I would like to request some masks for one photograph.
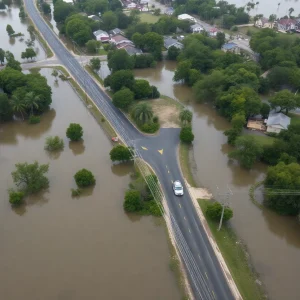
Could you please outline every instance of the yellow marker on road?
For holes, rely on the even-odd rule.
[[[173,180],[171,180],[171,181],[173,185]]]
[[[169,173],[170,173],[169,169],[168,172]]]
[[[184,215],[184,220],[186,220],[186,217]]]
[[[216,298],[213,290],[212,293],[215,300]]]
[[[181,209],[181,204],[179,202],[179,206]]]
[[[145,147],[141,146],[142,149],[145,150],[149,150]]]
[[[163,149],[159,150],[158,151],[162,156],[163,154]]]
[[[191,233],[190,229],[188,229],[190,233]]]
[[[205,273],[205,274],[208,280],[208,276],[206,272]]]

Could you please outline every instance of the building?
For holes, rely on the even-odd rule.
[[[236,44],[232,42],[231,43],[227,43],[222,46],[222,51],[227,52],[235,53],[236,54],[240,54],[240,49],[237,44]]]
[[[170,37],[165,37],[164,40],[164,46],[167,50],[168,49],[172,46],[173,46],[179,49],[183,49],[183,44],[178,41],[177,40]]]
[[[196,24],[190,26],[190,30],[191,28],[192,33],[201,33],[204,29],[200,24],[196,23]]]
[[[121,29],[117,28],[114,29],[109,31],[109,33],[111,36],[120,35],[124,35],[124,33]]]
[[[249,129],[254,131],[258,130],[259,131],[266,131],[266,127],[264,123],[264,120],[262,119],[249,119],[247,123],[247,129]]]
[[[127,44],[128,45],[124,46],[124,48],[126,51],[130,56],[134,55],[138,55],[143,53],[142,50],[135,47],[133,45]]]
[[[266,123],[267,127],[267,132],[278,133],[282,132],[280,131],[283,130],[287,130],[289,125],[290,125],[291,120],[290,117],[287,116],[282,113],[272,113],[272,111],[269,115],[269,116]]]
[[[216,37],[218,32],[218,29],[214,27],[214,28],[209,29],[209,35],[212,37]]]
[[[116,44],[114,45],[124,44],[122,43],[127,44],[133,44],[132,41],[129,40],[122,35],[121,34],[117,34],[117,35],[111,37],[110,42]]]
[[[94,20],[92,21],[100,22],[101,20],[98,16],[94,15],[90,15],[89,17],[88,15],[88,18]]]
[[[63,0],[63,2],[67,3],[74,4],[73,0]]]
[[[169,7],[165,9],[164,14],[169,15],[169,16],[173,15],[174,11],[174,8],[173,7]]]
[[[295,19],[279,19],[281,20],[277,21],[275,26],[277,27],[278,31],[294,31],[298,29],[297,22],[297,20]]]
[[[96,38],[97,41],[105,42],[109,42],[110,38],[109,34],[105,31],[101,30],[96,30],[98,31],[93,32],[93,34]]]
[[[259,28],[272,28],[274,27],[274,23],[269,22],[269,20],[267,18],[263,17],[259,19],[255,22],[255,26]]]
[[[129,9],[135,9],[137,6],[137,4],[133,2],[132,2],[128,4],[127,7]]]
[[[190,15],[186,14],[180,14],[182,15],[178,15],[178,19],[181,20],[188,20],[192,22],[196,22],[196,19]]]

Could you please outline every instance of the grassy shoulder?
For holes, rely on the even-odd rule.
[[[57,66],[59,67],[55,67],[55,69],[59,70],[63,75],[67,77],[69,81],[73,88],[80,97],[89,110],[97,121],[102,127],[105,131],[110,137],[114,137],[117,135],[114,129],[113,128],[98,108],[91,100],[74,79],[69,76],[69,74],[65,68],[61,66]]]
[[[225,260],[233,278],[244,300],[250,300],[257,299],[255,300],[266,299],[262,289],[256,282],[257,278],[252,270],[243,244],[239,240],[234,232],[232,228],[225,224],[222,227],[220,231],[218,231],[218,223],[207,218],[207,222],[212,233]],[[198,199],[198,202],[202,210],[205,214],[207,206],[209,202],[206,200]]]
[[[190,167],[190,154],[191,146],[187,144],[180,142],[179,147],[179,157],[181,169],[183,173],[184,178],[185,178],[191,187],[197,187],[197,185]]]

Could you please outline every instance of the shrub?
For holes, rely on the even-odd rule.
[[[147,201],[143,203],[144,208],[143,209],[148,213],[154,216],[162,216],[162,213],[159,206],[155,200],[149,200],[151,201]]]
[[[110,152],[110,157],[112,161],[127,161],[131,159],[132,157],[132,155],[128,147],[127,147],[120,145],[116,145]]]
[[[222,211],[222,205],[218,202],[213,202],[215,203],[210,203],[207,205],[206,214],[210,219],[217,221],[219,221],[221,217]],[[233,217],[233,212],[231,208],[227,207],[226,206],[224,210],[223,221],[227,221]]]
[[[45,150],[51,151],[62,150],[64,147],[64,143],[62,139],[57,136],[51,137],[53,136],[50,136],[46,138]]]
[[[232,26],[230,30],[236,32],[238,31],[238,27],[236,26]]]
[[[35,124],[40,123],[40,117],[38,116],[31,115],[28,120],[28,123],[31,124]]]
[[[86,169],[81,169],[81,170],[77,172],[74,176],[76,183],[79,187],[85,187],[89,186],[94,185],[96,181],[92,172]]]
[[[190,127],[183,127],[181,130],[180,135],[180,139],[182,142],[190,144],[194,139],[194,135],[192,131],[192,128]]]
[[[159,123],[156,123],[152,122],[150,123],[146,123],[141,126],[141,130],[144,132],[149,133],[154,133],[159,130],[160,126]]]
[[[78,188],[76,189],[71,189],[72,198],[73,197],[77,197],[81,194],[82,190]]]
[[[158,116],[154,116],[153,119],[153,123],[159,123],[159,119]]]
[[[68,128],[66,132],[66,136],[73,141],[77,141],[81,139],[83,134],[83,130],[81,126],[80,125],[75,123],[71,123]]]
[[[141,199],[140,192],[136,190],[129,190],[127,191],[126,191],[124,199],[125,200],[123,204],[124,210],[127,212],[136,212],[142,209],[142,204]]]
[[[151,86],[151,94],[150,92],[149,98],[154,99],[156,99],[160,97],[160,93],[157,88],[156,86]]]
[[[12,190],[10,191],[9,192],[9,202],[13,205],[20,205],[22,202],[24,197],[24,193],[22,192],[17,192]]]

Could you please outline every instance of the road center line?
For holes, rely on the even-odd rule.
[[[179,202],[179,206],[181,209],[181,204]]]

